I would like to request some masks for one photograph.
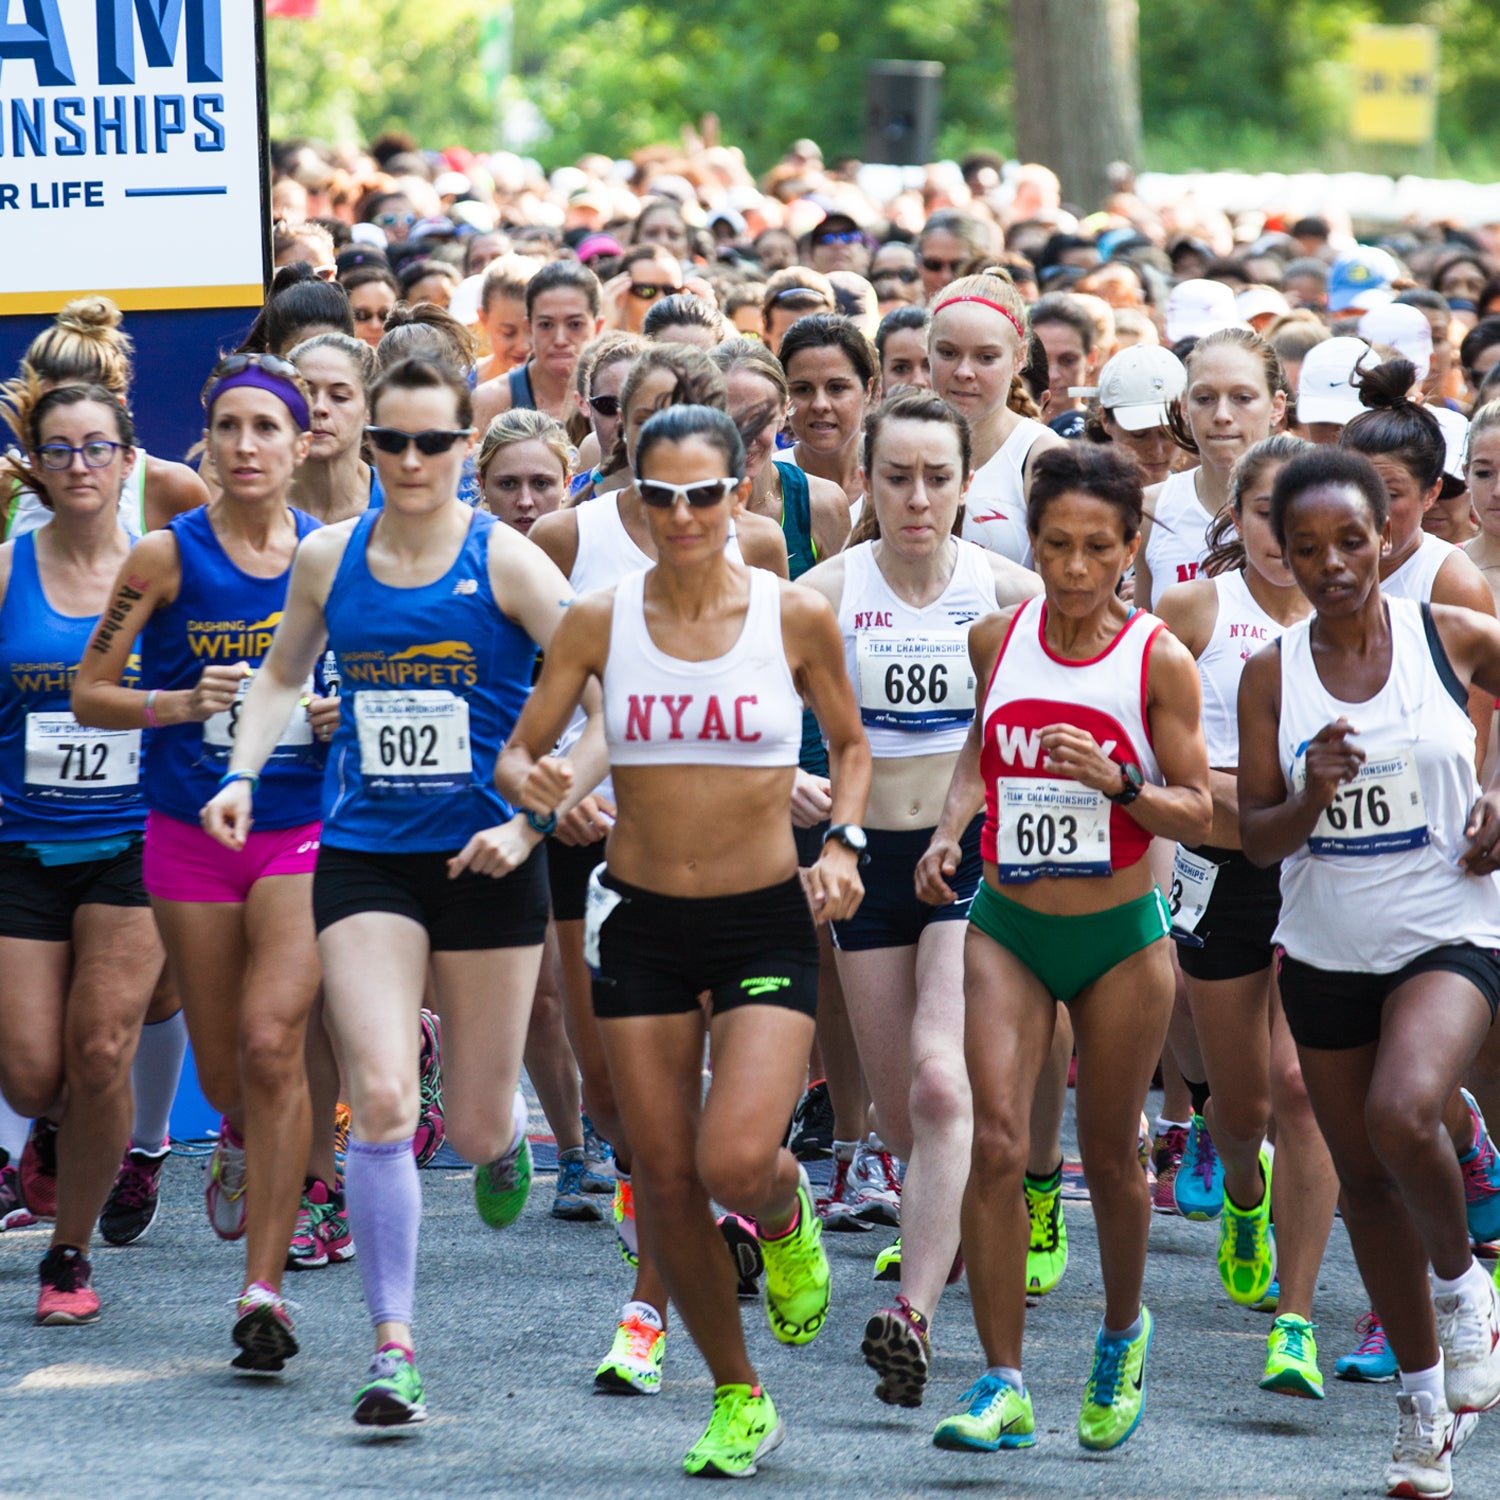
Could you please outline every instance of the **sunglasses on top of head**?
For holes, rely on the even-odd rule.
[[[376,426],[366,426],[365,431],[373,446],[380,451],[392,456],[405,454],[410,444],[415,443],[419,452],[426,456],[436,456],[449,452],[455,443],[471,436],[474,429],[470,427],[456,430],[432,429],[411,433],[399,429]]]
[[[681,485],[660,481],[638,480],[636,486],[642,502],[649,508],[671,509],[680,496],[694,509],[707,509],[717,504],[740,483],[734,477],[723,477]]]

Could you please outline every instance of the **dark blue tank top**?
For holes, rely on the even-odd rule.
[[[39,842],[102,839],[138,832],[144,825],[145,809],[139,786],[142,732],[80,728],[69,707],[73,678],[99,616],[70,616],[54,611],[42,587],[35,555],[36,532],[21,535],[13,545],[11,573],[0,617],[0,841]],[[135,688],[139,674],[139,656],[132,652],[123,684]]]
[[[818,561],[815,544],[811,532],[810,487],[806,473],[793,464],[775,461],[781,483],[783,507],[782,526],[788,554],[789,576],[793,581],[810,570]],[[810,709],[805,709],[799,767],[809,774],[826,777],[828,773],[827,753],[816,717]]]
[[[266,654],[284,609],[290,571],[273,578],[256,578],[242,571],[228,556],[213,531],[207,506],[174,516],[169,525],[179,548],[181,583],[177,599],[154,615],[142,632],[142,687],[164,690],[192,689],[206,665],[245,662],[258,669]],[[228,765],[247,676],[239,702],[205,722],[167,726],[153,733],[143,784],[146,803],[153,810],[196,826],[201,808],[213,795]],[[326,746],[314,741],[304,712],[298,708],[266,764],[254,800],[254,825],[261,830],[283,829],[317,821]],[[312,517],[292,509],[299,540],[321,524]]]
[[[495,516],[475,511],[464,543],[452,567],[437,581],[416,589],[381,584],[369,571],[366,551],[380,512],[368,512],[356,522],[324,610],[340,682],[341,713],[325,776],[323,839],[329,846],[371,852],[458,852],[477,831],[504,823],[514,814],[492,784],[495,761],[529,693],[536,647],[529,635],[502,613],[489,585],[488,550]]]

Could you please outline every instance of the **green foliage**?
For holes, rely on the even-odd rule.
[[[552,0],[515,6],[512,77],[504,97],[530,105],[549,134],[530,149],[550,168],[597,149],[617,154],[671,139],[708,111],[720,115],[725,143],[742,146],[753,170],[768,168],[794,138],[810,134],[831,155],[863,151],[866,68],[881,58],[931,59],[944,63],[941,151],[1013,147],[1010,0],[721,0]],[[1495,0],[1239,0],[1227,6],[1198,0],[1139,0],[1141,86],[1146,165],[1171,171],[1191,168],[1412,170],[1422,164],[1415,154],[1353,147],[1347,140],[1350,32],[1358,23],[1429,21],[1441,25],[1443,38],[1438,165],[1474,176],[1494,175],[1500,163],[1492,119],[1500,89],[1500,4]],[[316,20],[268,22],[273,133],[366,140],[383,128],[405,127],[425,145],[497,146],[496,106],[481,66],[481,30],[503,0],[324,0]],[[1067,0],[1058,0],[1059,24],[1066,24]]]

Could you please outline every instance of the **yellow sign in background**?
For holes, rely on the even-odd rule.
[[[1435,133],[1439,50],[1437,28],[1428,25],[1370,26],[1355,29],[1353,54],[1355,90],[1350,133],[1355,141],[1425,145],[1433,139]]]

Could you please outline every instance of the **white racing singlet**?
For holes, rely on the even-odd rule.
[[[1139,602],[1149,610],[1169,587],[1195,579],[1209,550],[1207,532],[1213,521],[1197,498],[1196,477],[1200,469],[1170,475],[1163,484],[1151,509],[1152,525],[1145,547],[1145,560],[1151,574],[1153,599]]]
[[[1202,692],[1201,718],[1210,767],[1229,770],[1239,765],[1239,740],[1237,711],[1239,684],[1245,664],[1255,652],[1280,637],[1284,627],[1261,608],[1250,592],[1242,569],[1218,575],[1213,580],[1217,593],[1217,614],[1213,632],[1197,663]]]
[[[862,543],[845,551],[845,573],[838,617],[848,671],[874,758],[898,758],[958,751],[966,738],[975,709],[976,685],[968,653],[968,625],[997,609],[994,575],[985,551],[959,539],[952,573],[940,597],[921,609],[905,602],[891,589],[874,556],[874,543]]]
[[[993,457],[975,471],[965,499],[965,512],[961,533],[962,537],[1028,568],[1033,564],[1026,522],[1025,463],[1037,439],[1049,431],[1044,424],[1023,416]]]
[[[1429,533],[1423,532],[1420,546],[1389,577],[1381,580],[1380,587],[1383,596],[1413,600],[1419,603],[1430,603],[1437,574],[1450,557],[1461,549]]]
[[[1286,784],[1294,795],[1305,782],[1305,745],[1327,724],[1343,716],[1359,730],[1353,741],[1367,757],[1358,775],[1322,814],[1306,844],[1282,862],[1282,914],[1273,940],[1300,962],[1333,971],[1391,973],[1435,947],[1461,942],[1500,949],[1500,880],[1466,875],[1457,862],[1466,847],[1464,828],[1479,791],[1474,769],[1475,732],[1464,707],[1466,699],[1426,611],[1416,601],[1386,599],[1392,638],[1392,662],[1386,685],[1371,699],[1353,704],[1335,698],[1322,683],[1312,655],[1309,620],[1285,630],[1281,642],[1281,712],[1277,746]]]

